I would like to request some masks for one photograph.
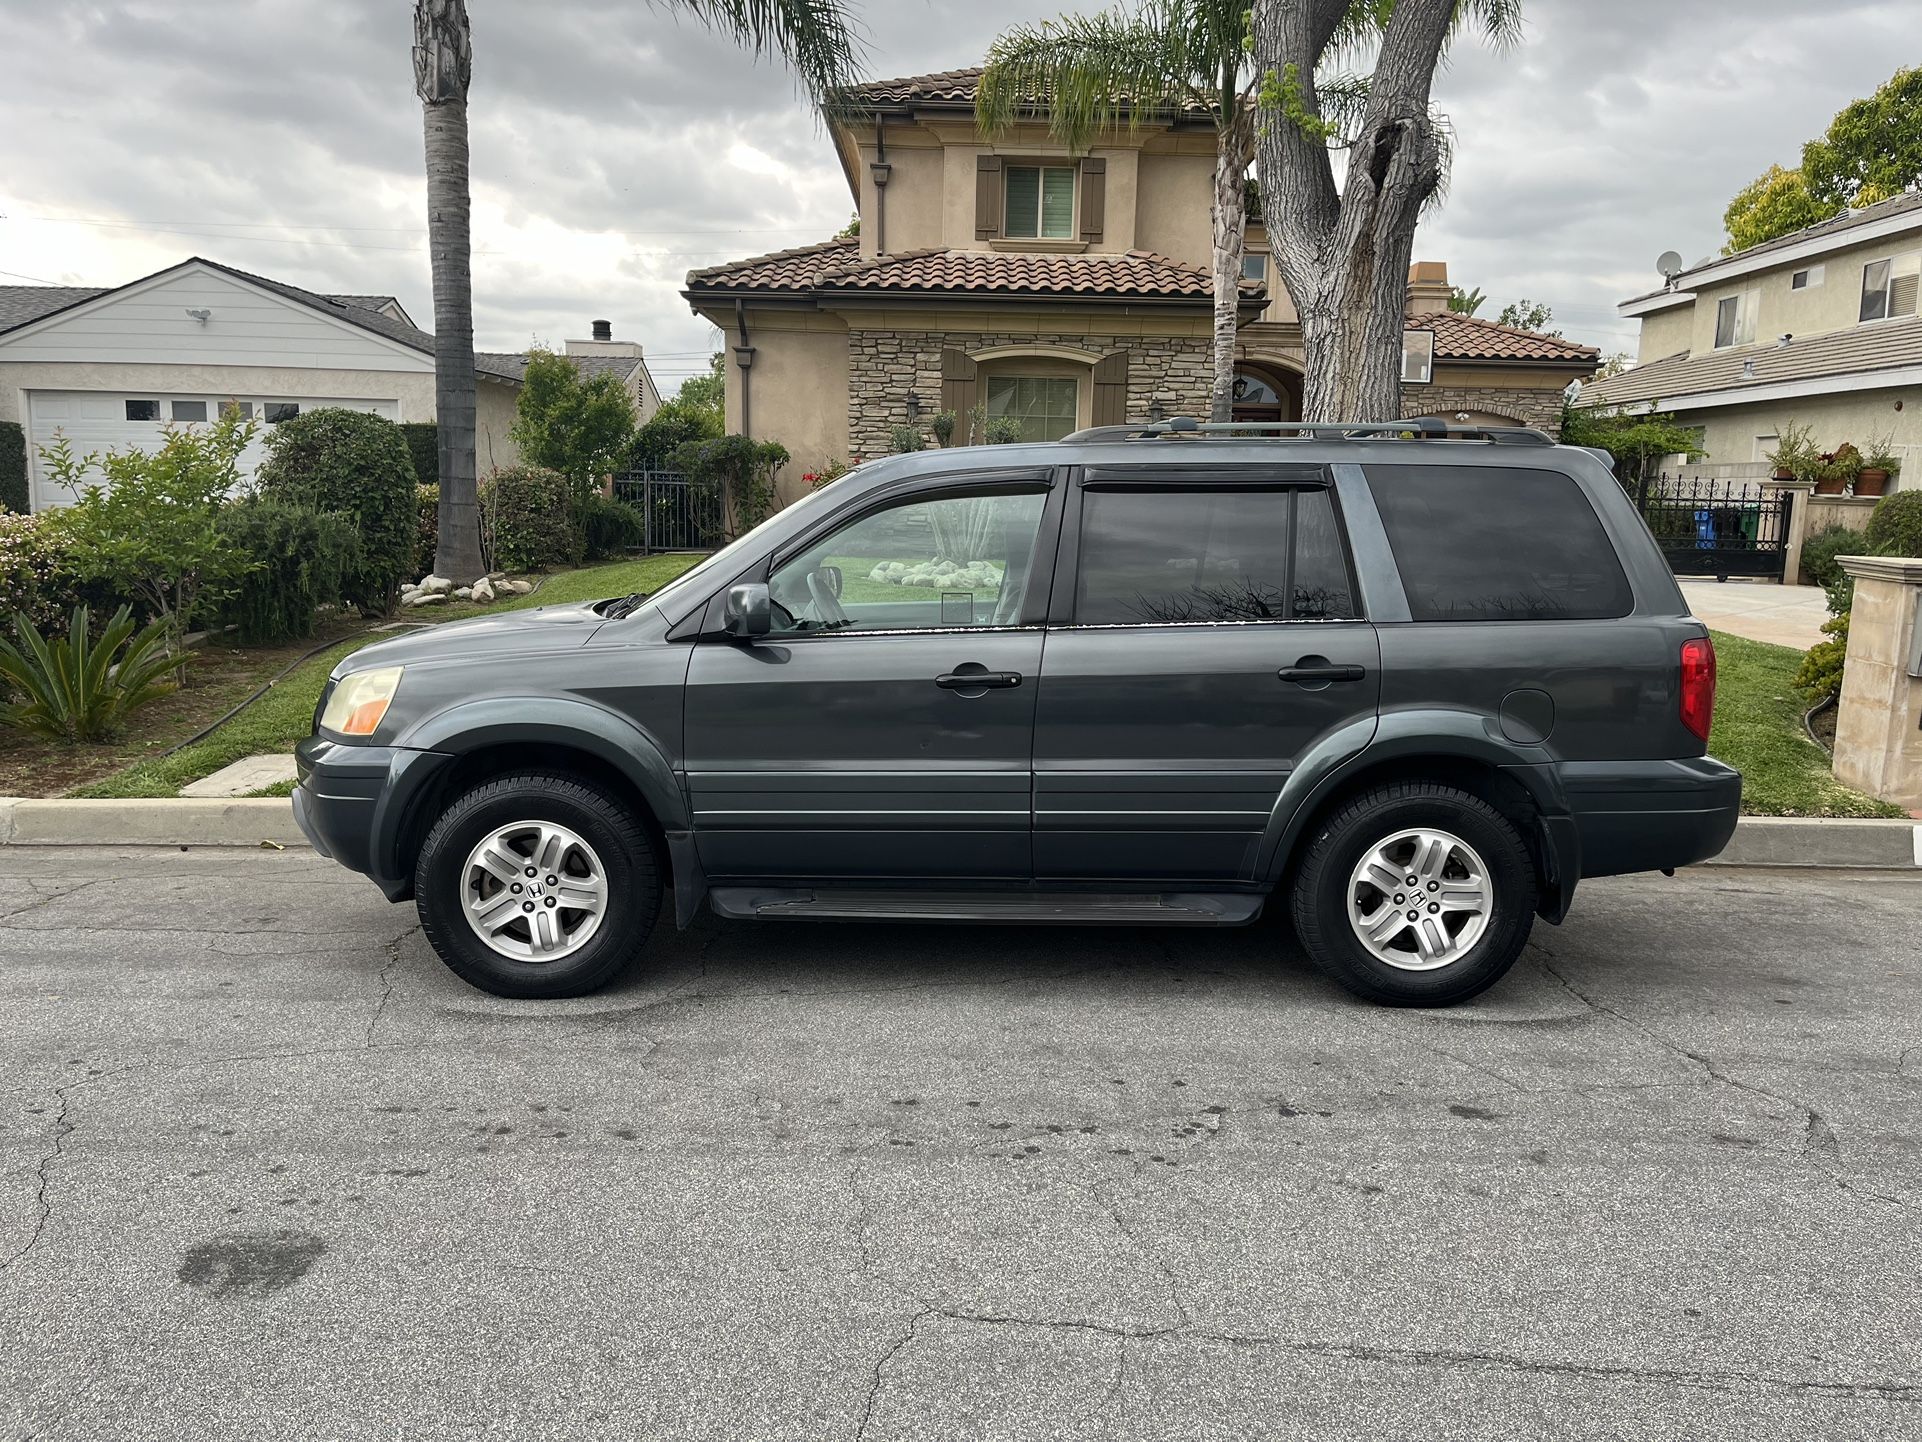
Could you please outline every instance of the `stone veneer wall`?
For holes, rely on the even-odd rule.
[[[1408,385],[1403,390],[1404,416],[1445,415],[1465,411],[1513,417],[1522,424],[1543,429],[1558,436],[1564,396],[1562,389]]]
[[[1206,415],[1213,374],[1207,337],[1093,335],[1076,333],[1032,334],[878,330],[854,330],[849,337],[848,431],[850,456],[865,458],[891,451],[890,428],[907,423],[904,397],[911,392],[921,397],[925,416],[939,409],[942,388],[941,353],[948,349],[971,352],[988,348],[1023,345],[1067,347],[1102,356],[1121,350],[1129,352],[1127,419],[1146,423],[1150,405],[1158,401],[1166,414]]]

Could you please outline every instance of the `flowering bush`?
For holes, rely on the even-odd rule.
[[[74,572],[68,538],[43,515],[0,513],[0,617],[24,613],[33,627],[45,633],[68,618],[74,606],[86,599],[85,588]]]
[[[837,459],[832,459],[818,471],[803,472],[802,480],[812,489],[818,490],[847,474],[851,468]]]

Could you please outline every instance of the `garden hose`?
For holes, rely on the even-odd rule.
[[[288,675],[313,657],[353,639],[352,635],[336,638],[316,645],[292,660],[229,711],[190,737],[163,751],[142,760],[161,760],[199,743],[234,719],[263,697]],[[426,629],[437,623],[427,622],[382,623],[397,630]],[[535,581],[529,595],[536,594],[548,577],[542,576]],[[372,634],[381,627],[369,627],[364,634]]]

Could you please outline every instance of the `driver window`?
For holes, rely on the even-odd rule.
[[[779,566],[769,578],[775,633],[791,635],[834,630],[893,630],[1016,625],[1028,597],[1046,491],[916,498],[858,518]]]

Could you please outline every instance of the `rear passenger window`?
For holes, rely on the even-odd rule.
[[[1354,613],[1347,565],[1329,497],[1324,490],[1088,489],[1084,493],[1074,622],[1085,625],[1168,624],[1350,618]]]
[[[1554,471],[1498,467],[1371,465],[1365,471],[1392,547],[1414,621],[1597,619],[1620,617],[1632,610],[1632,595],[1613,546],[1590,502],[1574,479]]]

